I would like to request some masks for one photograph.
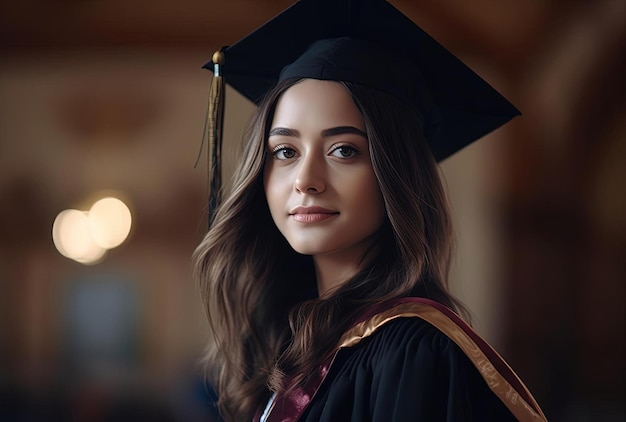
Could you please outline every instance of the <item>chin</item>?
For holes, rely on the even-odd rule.
[[[314,248],[309,247],[311,246],[303,247],[302,247],[291,245],[292,249],[299,254],[304,255],[316,255],[320,253],[319,249]]]
[[[314,245],[309,242],[288,242],[294,251],[300,254],[305,255],[317,255],[327,253],[329,250],[329,248],[325,248],[320,245]]]

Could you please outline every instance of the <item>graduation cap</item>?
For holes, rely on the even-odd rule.
[[[221,106],[224,80],[245,97],[257,104],[261,101],[265,93],[281,80],[288,78],[308,78],[354,82],[389,93],[413,105],[423,116],[425,135],[436,159],[440,161],[502,125],[521,113],[485,81],[386,0],[300,0],[253,32],[231,46],[223,48],[204,67],[214,72],[213,107],[210,118],[214,141],[213,152],[218,154],[209,167],[217,170],[219,184],[219,140],[221,136]]]

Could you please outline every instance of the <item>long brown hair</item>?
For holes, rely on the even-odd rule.
[[[270,395],[270,391],[283,391],[306,382],[307,377],[335,347],[339,338],[358,314],[371,304],[397,297],[408,296],[428,297],[456,310],[462,310],[461,306],[450,294],[447,286],[448,270],[452,247],[452,230],[448,205],[437,164],[424,138],[420,114],[407,104],[385,93],[352,83],[342,82],[363,115],[370,147],[372,163],[385,203],[387,218],[376,234],[376,241],[363,268],[328,297],[318,298],[315,293],[315,279],[311,257],[300,255],[293,251],[276,227],[270,215],[263,189],[263,170],[267,155],[267,136],[277,101],[281,94],[300,80],[286,80],[270,91],[258,109],[245,135],[241,161],[234,175],[233,187],[216,214],[213,225],[194,253],[195,271],[211,328],[212,342],[206,357],[209,378],[219,395],[218,405],[225,420],[249,420]]]

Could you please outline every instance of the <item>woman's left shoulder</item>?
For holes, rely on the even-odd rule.
[[[354,349],[351,359],[356,368],[366,369],[371,377],[371,393],[375,398],[375,408],[391,410],[403,415],[412,414],[419,414],[432,420],[493,420],[506,421],[515,419],[505,405],[491,390],[473,363],[452,339],[430,323],[420,318],[402,317],[386,322]]]
[[[423,367],[443,366],[474,366],[465,354],[452,339],[430,323],[422,319],[413,317],[401,317],[392,320],[377,328],[376,332],[363,340],[361,345],[357,345],[358,354],[368,356],[373,369],[389,369],[390,366],[413,367],[418,367],[423,375]]]

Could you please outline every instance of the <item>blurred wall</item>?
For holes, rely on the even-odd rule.
[[[200,148],[210,73],[200,68],[216,49],[239,39],[292,2],[266,0],[150,2],[33,0],[0,4],[0,416],[53,420],[202,420],[209,419],[198,365],[206,335],[206,321],[190,273],[190,256],[206,229],[206,172],[203,160],[194,168]],[[493,343],[527,383],[551,420],[624,420],[624,256],[626,242],[624,73],[624,1],[521,1],[391,1],[467,63],[522,110],[522,116],[442,163],[457,225],[458,254],[453,270],[452,289],[471,308],[477,330]],[[51,241],[52,222],[66,208],[86,209],[101,190],[119,192],[128,201],[135,221],[129,239],[97,264],[85,266],[59,255]],[[227,93],[226,158],[237,159],[233,149],[253,108],[230,88]]]

